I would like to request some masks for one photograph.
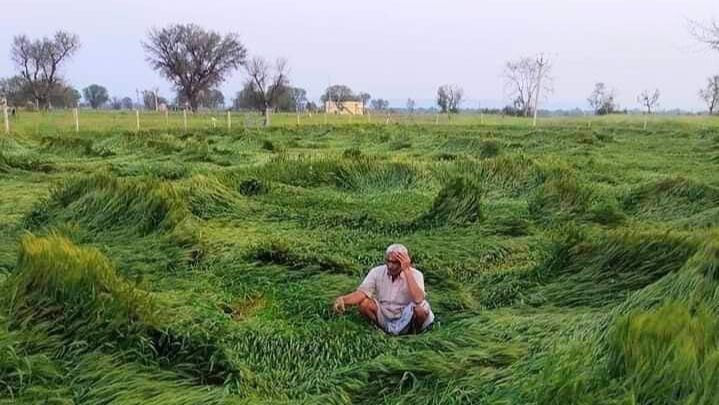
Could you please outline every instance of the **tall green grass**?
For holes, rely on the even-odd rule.
[[[716,402],[718,272],[715,122],[707,118],[653,119],[647,131],[632,117],[542,120],[536,129],[525,119],[462,116],[434,123],[435,116],[399,116],[391,124],[348,121],[346,117],[303,117],[299,127],[290,116],[278,116],[272,128],[210,126],[211,112],[191,116],[190,131],[183,131],[175,113],[166,125],[164,116],[142,113],[143,131],[133,131],[134,115],[96,113],[83,119],[78,135],[62,113],[20,116],[11,136],[0,139],[0,237],[0,403],[173,404],[277,403],[388,404],[710,404]],[[353,311],[337,316],[330,306],[336,296],[354,290],[370,268],[382,263],[385,246],[398,242],[408,245],[438,321],[432,330],[417,336],[388,337]]]
[[[128,357],[151,361],[160,366],[170,366],[178,372],[206,382],[223,384],[232,376],[232,366],[217,342],[219,337],[174,325],[171,312],[163,308],[152,295],[120,277],[105,256],[96,249],[78,247],[67,239],[57,235],[40,238],[26,234],[21,243],[16,275],[10,278],[8,310],[14,326],[30,325],[62,338],[65,344],[79,345],[87,350],[128,350]]]

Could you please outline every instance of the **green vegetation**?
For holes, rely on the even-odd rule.
[[[297,127],[293,116],[273,116],[273,128],[216,127],[196,115],[188,132],[158,115],[143,131],[133,131],[134,117],[96,112],[78,134],[62,114],[40,113],[18,117],[11,135],[0,140],[0,404],[247,404],[251,403],[414,404],[714,404],[719,393],[719,181],[719,122],[713,119],[655,119],[645,132],[642,121],[622,116],[581,120],[551,120],[532,130],[523,119],[495,117],[457,117],[436,126],[433,117],[396,117],[403,125],[332,120],[325,126],[317,115]],[[381,261],[384,248],[392,242],[406,243],[424,276],[438,323],[431,332],[392,339],[361,320],[354,311],[339,317],[330,312],[333,298],[356,287],[367,270]]]

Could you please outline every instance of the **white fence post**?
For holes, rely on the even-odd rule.
[[[75,126],[75,132],[78,133],[79,133],[79,115],[78,108],[74,108],[73,111],[73,115]]]
[[[10,125],[8,113],[8,108],[9,107],[5,106],[3,108],[4,115],[5,133],[8,134],[10,133]]]

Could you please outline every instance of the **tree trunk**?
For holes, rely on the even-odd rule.
[[[48,110],[50,109],[50,105],[49,98],[48,98],[41,96],[37,96],[35,102],[36,100],[36,109],[39,110]]]
[[[189,101],[189,105],[190,109],[192,112],[196,112],[198,108],[197,96],[193,96]]]
[[[271,114],[271,110],[269,107],[265,107],[264,114],[264,127],[269,127],[271,123],[270,120],[271,120],[270,116]]]
[[[198,102],[197,100],[198,96],[198,92],[190,90],[187,90],[185,95],[186,99],[186,104],[188,104],[190,110],[193,112],[197,111],[198,106]]]

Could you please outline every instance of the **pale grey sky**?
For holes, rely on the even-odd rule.
[[[303,1],[269,0],[240,1],[198,0],[2,0],[0,10],[0,78],[15,72],[9,56],[12,37],[22,32],[36,38],[63,29],[79,34],[83,46],[64,70],[69,82],[79,89],[93,83],[105,85],[112,96],[134,96],[135,90],[158,86],[166,96],[171,86],[148,67],[140,43],[150,27],[188,21],[219,32],[236,31],[251,52],[272,59],[281,56],[289,60],[293,84],[307,89],[310,97],[316,100],[329,82],[347,84],[355,90],[391,100],[392,105],[400,107],[409,96],[422,105],[431,105],[438,85],[456,82],[466,90],[465,107],[500,105],[508,102],[501,78],[504,61],[544,51],[553,60],[554,92],[544,105],[551,108],[586,107],[586,98],[596,81],[603,81],[616,89],[621,107],[636,108],[636,96],[644,87],[661,89],[661,108],[701,109],[697,92],[710,74],[719,74],[719,53],[700,47],[688,33],[688,20],[719,18],[719,1],[713,0],[465,0],[430,1],[426,0],[311,0]],[[233,97],[245,77],[239,70],[222,87],[227,101]]]

